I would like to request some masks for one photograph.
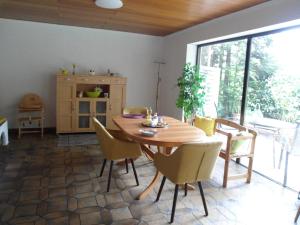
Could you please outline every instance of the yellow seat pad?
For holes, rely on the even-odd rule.
[[[205,132],[207,136],[212,136],[214,133],[215,120],[214,118],[206,117],[196,116],[195,119],[194,123],[195,127],[199,128]]]
[[[6,123],[6,118],[1,116],[0,117],[0,125],[4,123],[5,121]]]

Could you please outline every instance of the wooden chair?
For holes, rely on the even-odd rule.
[[[108,181],[107,188],[107,192],[109,192],[112,172],[113,164],[115,160],[125,159],[126,165],[126,170],[128,174],[128,168],[127,159],[129,159],[132,165],[135,178],[137,185],[139,185],[138,179],[133,160],[138,157],[141,156],[141,152],[140,145],[136,143],[119,140],[113,137],[98,120],[94,116],[93,122],[99,142],[101,150],[104,154],[104,158],[100,174],[100,178],[102,176],[107,160],[111,160]]]
[[[144,114],[146,116],[148,112],[148,111],[147,107],[125,107],[123,110],[123,114]]]
[[[166,179],[167,178],[175,184],[175,189],[170,223],[174,222],[175,211],[178,192],[178,188],[181,184],[185,186],[185,195],[187,195],[187,183],[191,183],[198,182],[206,217],[208,214],[208,212],[204,195],[201,183],[201,181],[206,180],[211,178],[212,174],[217,158],[219,154],[222,142],[214,142],[210,143],[195,143],[185,144],[181,146],[172,154],[168,156],[161,153],[156,153],[154,156],[154,164],[159,172],[160,172],[164,175],[156,200],[158,202]]]
[[[18,137],[20,138],[22,133],[30,133],[39,132],[41,133],[41,137],[43,137],[44,121],[44,104],[41,98],[41,97],[36,94],[32,93],[29,93],[24,96],[19,104],[18,109],[18,117],[17,115],[18,128],[19,132]],[[31,127],[32,129],[31,124],[35,122],[37,122],[38,126],[40,129],[40,131],[33,130],[29,130]]]
[[[228,180],[230,180],[246,178],[246,183],[250,183],[251,179],[254,154],[255,144],[257,133],[256,131],[249,129],[234,122],[224,119],[219,118],[215,120],[215,132],[225,136],[226,140],[226,147],[220,151],[220,155],[219,156],[225,160],[224,170],[223,183],[223,187],[227,187]],[[246,173],[242,174],[229,175],[229,164],[231,159],[235,159],[238,163],[242,157],[248,158],[249,160],[247,171]],[[240,151],[233,152],[233,146],[240,142],[247,141],[248,145],[245,151],[239,152]],[[245,132],[242,134],[241,136],[241,132]]]

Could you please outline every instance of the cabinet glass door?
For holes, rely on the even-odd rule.
[[[90,116],[79,116],[78,119],[79,119],[78,124],[78,128],[89,128],[90,126]]]
[[[106,116],[96,116],[97,120],[104,126],[106,126]]]
[[[79,100],[77,106],[78,107],[77,114],[78,112],[77,119],[77,128],[82,131],[87,131],[92,127],[91,124],[91,115],[92,109],[91,111],[92,106],[91,101],[87,100]]]
[[[96,100],[95,103],[95,113],[96,117],[100,123],[104,126],[106,126],[106,119],[107,107],[108,109],[107,105],[107,101],[105,100]]]
[[[79,114],[89,114],[90,112],[90,106],[91,102],[89,101],[79,101]]]
[[[106,108],[107,102],[105,101],[96,101],[96,114],[101,113],[106,113]]]

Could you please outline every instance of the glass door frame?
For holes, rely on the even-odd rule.
[[[251,47],[253,38],[266,36],[269,35],[283,32],[296,29],[300,29],[300,25],[294,25],[296,26],[292,26],[284,28],[277,29],[269,31],[246,35],[233,38],[216,41],[198,45],[197,47],[196,60],[196,64],[200,67],[201,67],[200,63],[201,49],[203,47],[230,42],[242,40],[247,40],[246,50],[245,65],[244,71],[243,86],[240,114],[240,124],[243,125],[245,124],[246,107],[247,99],[248,84],[249,76],[249,70],[251,54]],[[283,181],[282,183],[275,180],[261,173],[262,172],[254,171],[261,175],[275,182],[284,186],[286,181]]]
[[[241,104],[240,117],[240,124],[244,126],[246,109],[247,93],[248,86],[249,72],[250,59],[251,53],[251,49],[252,39],[255,37],[268,36],[266,35],[274,34],[286,31],[300,28],[300,25],[294,25],[296,26],[292,26],[284,28],[277,29],[269,31],[263,32],[247,35],[221,40],[206,43],[198,45],[197,47],[196,58],[196,63],[200,68],[199,61],[201,52],[201,48],[206,46],[219,44],[247,39],[246,51],[245,66],[244,74],[243,87]]]

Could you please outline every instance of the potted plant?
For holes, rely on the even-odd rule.
[[[183,109],[184,121],[192,121],[197,113],[203,112],[203,108],[205,101],[205,77],[199,73],[199,68],[196,64],[194,66],[189,63],[184,65],[182,76],[177,79],[177,85],[179,88],[179,95],[176,102],[176,107]]]

